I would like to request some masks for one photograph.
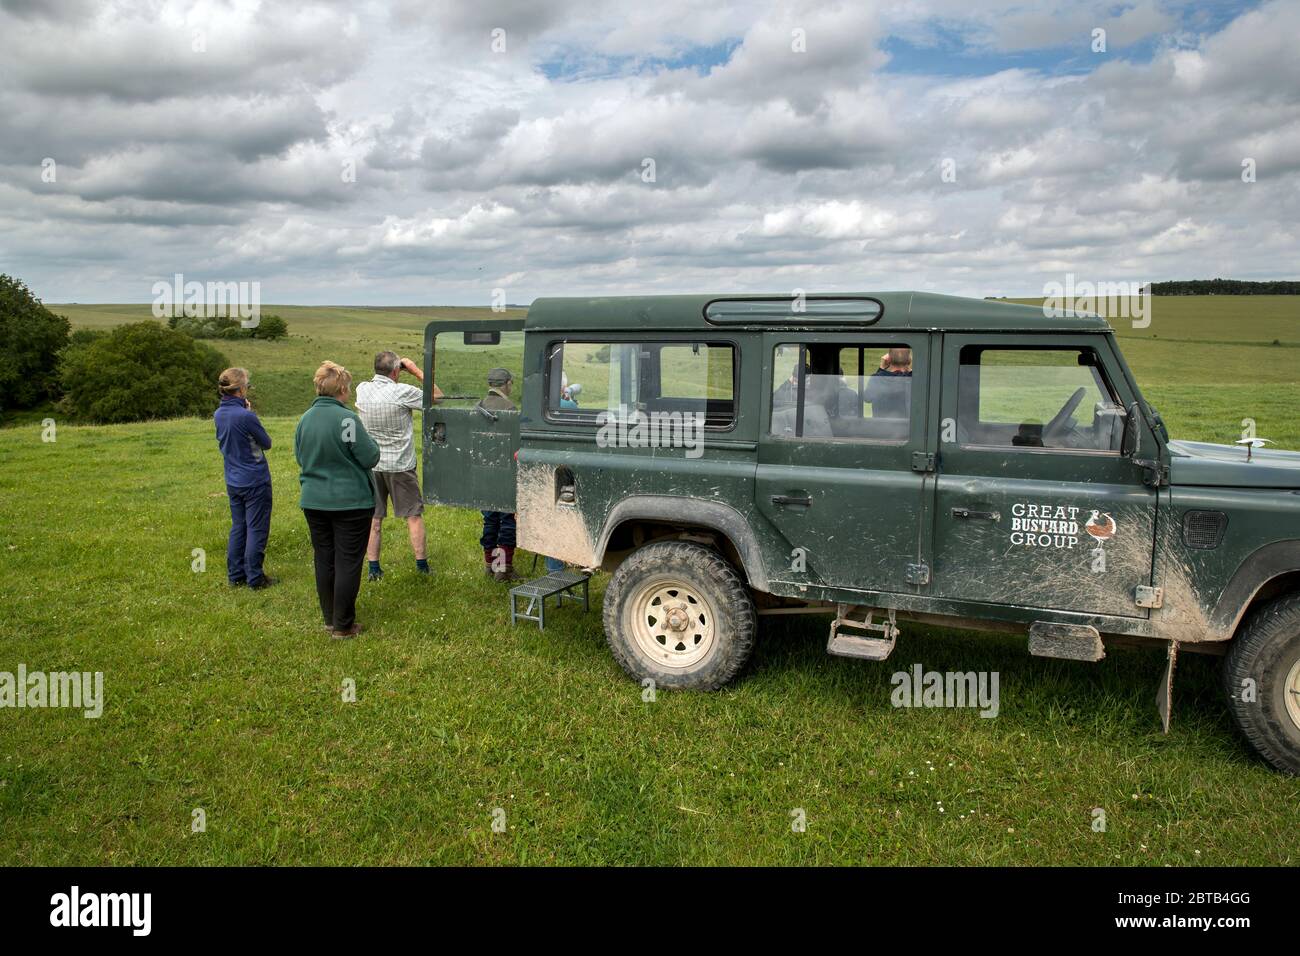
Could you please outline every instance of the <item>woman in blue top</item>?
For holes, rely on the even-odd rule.
[[[272,505],[271,474],[263,451],[271,449],[272,442],[247,400],[249,374],[244,368],[230,368],[222,372],[219,380],[220,404],[214,415],[217,440],[224,459],[224,471],[231,511],[232,524],[227,551],[228,581],[233,586],[247,585],[254,589],[261,589],[277,582],[263,572],[263,562],[269,535]]]

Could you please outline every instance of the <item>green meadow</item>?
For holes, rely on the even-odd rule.
[[[505,589],[480,573],[477,512],[428,508],[432,578],[417,577],[403,528],[387,524],[384,581],[363,584],[358,613],[368,629],[357,641],[332,642],[321,632],[290,444],[296,418],[312,399],[311,372],[328,357],[367,377],[374,351],[389,347],[419,360],[429,319],[492,315],[489,309],[264,307],[290,323],[287,340],[212,343],[253,375],[253,400],[276,444],[269,454],[277,498],[266,565],[282,583],[259,594],[225,587],[224,554],[229,515],[211,421],[196,419],[97,427],[58,422],[56,442],[43,442],[39,417],[24,416],[0,431],[0,670],[102,671],[104,715],[91,720],[72,710],[0,710],[0,864],[877,864],[1294,865],[1300,861],[1300,781],[1272,772],[1236,738],[1217,685],[1217,659],[1188,654],[1180,658],[1172,733],[1162,735],[1153,700],[1164,662],[1160,654],[1114,651],[1096,665],[1028,657],[1022,639],[907,625],[892,660],[881,664],[827,657],[825,618],[765,620],[750,666],[733,686],[713,694],[661,692],[649,702],[606,653],[598,610],[606,576],[593,579],[591,613],[568,606],[548,616],[548,630],[510,625]],[[1231,442],[1247,418],[1282,447],[1300,449],[1300,297],[1156,298],[1150,328],[1117,327],[1128,362],[1175,437]],[[933,671],[998,671],[1001,707],[995,720],[969,710],[894,709],[890,675],[916,662]],[[516,341],[487,356],[448,348],[437,381],[449,393],[479,394],[487,366],[518,363]],[[51,305],[79,327],[105,327],[150,317],[145,305]],[[1096,807],[1105,811],[1105,832],[1093,830]]]

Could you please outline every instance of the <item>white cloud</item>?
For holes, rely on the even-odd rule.
[[[1300,5],[1273,0],[1203,35],[1175,3],[1023,2],[976,5],[957,0],[824,4],[803,0],[725,0],[702,9],[687,0],[530,3],[270,6],[253,0],[37,5],[9,1],[0,13],[0,269],[21,275],[49,300],[147,300],[152,278],[178,271],[262,279],[266,301],[486,302],[493,284],[508,282],[512,302],[553,293],[911,286],[974,294],[1032,293],[1059,271],[1151,279],[1222,274],[1230,264],[1244,277],[1294,274],[1300,184],[1300,61],[1289,48],[1300,31]],[[914,60],[885,50],[891,36],[937,51],[956,30],[981,57]],[[1060,47],[1077,43],[1085,70],[1053,71]],[[1106,27],[1111,54],[1086,52],[1091,26]],[[1154,37],[1155,54],[1133,60],[1113,51]],[[1242,158],[1257,160],[1257,182],[1241,182]],[[491,51],[491,29],[506,30],[506,52]],[[57,181],[41,180],[43,158],[58,161]],[[654,159],[655,181],[643,181],[644,159]],[[954,161],[955,182],[943,179],[944,160]]]

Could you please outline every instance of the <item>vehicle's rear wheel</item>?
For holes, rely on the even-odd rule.
[[[1243,734],[1254,749],[1273,766],[1288,773],[1300,775],[1300,595],[1292,595],[1269,602],[1254,612],[1235,639],[1224,662],[1223,675],[1232,713]]]
[[[605,633],[613,656],[628,674],[640,681],[650,677],[659,688],[715,690],[729,682],[742,669],[752,650],[757,619],[751,596],[737,571],[718,553],[697,544],[673,541],[650,544],[631,554],[615,571],[605,592],[603,610]]]

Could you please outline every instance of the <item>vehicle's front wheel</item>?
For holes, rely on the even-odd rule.
[[[603,614],[607,641],[614,657],[627,673],[638,680],[653,679],[657,687],[714,690],[730,682],[743,667],[752,650],[757,620],[752,599],[741,576],[720,554],[698,544],[672,541],[650,544],[634,552],[615,571],[604,595]]]
[[[1223,675],[1232,713],[1243,734],[1254,749],[1273,766],[1288,773],[1300,775],[1300,595],[1292,595],[1271,602],[1256,610],[1235,639],[1224,662]]]

